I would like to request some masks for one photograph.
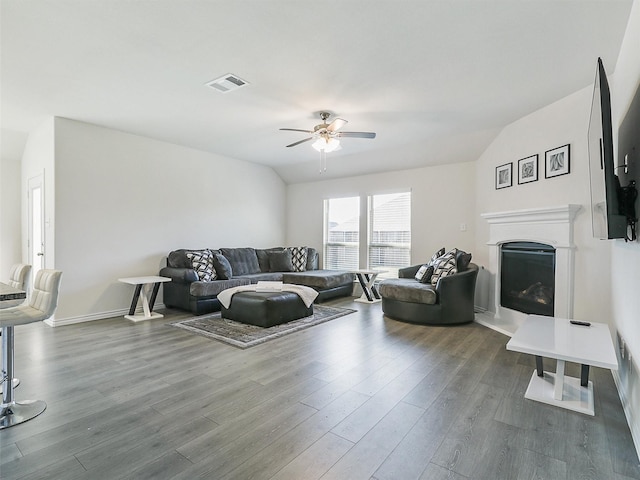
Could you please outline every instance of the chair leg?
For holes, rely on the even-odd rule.
[[[4,365],[4,361],[1,367],[3,367],[0,371],[0,395],[2,395],[3,390],[5,382],[8,383],[8,374],[5,378],[6,371],[5,373]],[[12,382],[13,388],[15,388],[20,385],[20,380],[17,378],[13,378]],[[0,337],[2,333],[0,329]]]
[[[14,326],[6,326],[2,328],[2,368],[3,376],[2,380],[4,388],[2,394],[2,402],[0,405],[0,430],[6,428],[25,422],[41,414],[46,408],[46,402],[38,400],[29,400],[18,403],[14,400],[14,333]]]
[[[12,382],[13,387],[14,389],[19,386],[20,382],[21,381],[17,378],[14,378]],[[4,382],[0,382],[0,395],[2,395],[4,386]],[[3,379],[5,374],[4,370],[1,371],[2,377]]]

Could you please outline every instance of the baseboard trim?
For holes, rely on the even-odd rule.
[[[129,313],[129,309],[117,309],[119,310],[108,311],[74,317],[69,317],[60,319],[55,317],[55,315],[49,319],[45,320],[44,323],[52,327],[56,327],[101,320],[124,316]],[[164,304],[156,304],[154,307],[154,311],[161,310],[165,308]],[[141,314],[143,310],[142,307],[136,308],[136,314]]]
[[[618,371],[612,371],[612,374],[625,415],[631,433],[632,439],[638,456],[640,459],[640,425],[635,420],[633,412],[630,407],[630,403],[625,388],[623,387],[623,383]]]
[[[477,323],[500,333],[507,336],[512,337],[513,333],[507,330],[497,326],[491,321],[487,317],[493,318],[493,313],[489,311],[480,312],[476,311],[474,318],[475,323]]]

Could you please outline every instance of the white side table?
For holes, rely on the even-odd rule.
[[[135,285],[135,289],[129,313],[123,317],[134,322],[152,319],[163,318],[162,314],[152,312],[153,308],[161,282],[170,282],[172,278],[157,276],[142,276],[140,277],[130,277],[117,279],[120,282]],[[142,299],[143,314],[136,315],[135,312],[140,296]]]
[[[354,270],[353,273],[355,273],[360,284],[363,290],[363,295],[354,301],[369,304],[380,302],[381,298],[375,285],[375,281],[378,274],[387,272],[386,271],[376,270]]]
[[[507,350],[531,354],[536,356],[536,366],[525,394],[526,398],[561,407],[593,416],[595,413],[594,406],[593,383],[588,379],[590,365],[614,370],[618,370],[618,362],[608,326],[603,323],[591,322],[590,326],[572,325],[570,320],[538,315],[529,315],[506,345]],[[564,374],[566,361],[582,364],[580,378],[569,377]],[[542,366],[542,357],[557,359],[556,373],[544,372]]]

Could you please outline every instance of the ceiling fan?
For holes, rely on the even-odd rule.
[[[376,134],[372,132],[339,132],[339,130],[349,122],[341,118],[337,118],[330,123],[326,123],[331,115],[329,112],[320,112],[320,118],[323,122],[313,127],[313,130],[306,130],[299,128],[283,128],[279,129],[291,132],[300,132],[312,134],[311,136],[286,146],[293,147],[314,139],[313,147],[317,150],[323,150],[330,152],[336,149],[340,144],[337,138],[376,138]]]
[[[292,143],[286,147],[293,147],[312,140],[315,140],[312,147],[321,153],[321,164],[320,171],[326,170],[326,159],[325,154],[341,148],[339,138],[363,138],[372,139],[376,137],[376,133],[372,132],[343,132],[337,131],[341,128],[348,122],[346,120],[339,118],[334,119],[330,124],[326,122],[332,114],[324,111],[319,113],[322,123],[315,126],[312,130],[288,128],[281,128],[282,131],[291,131],[307,133],[312,136]]]

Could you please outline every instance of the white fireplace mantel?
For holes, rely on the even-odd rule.
[[[573,310],[574,261],[573,224],[581,205],[570,204],[559,206],[480,214],[489,224],[489,240],[486,244],[490,246],[489,271],[495,279],[492,283],[495,312],[494,320],[499,330],[513,332],[526,319],[526,314],[500,306],[500,279],[501,245],[508,242],[521,241],[540,242],[556,248],[555,265],[555,289],[554,316],[561,318],[572,318]]]

